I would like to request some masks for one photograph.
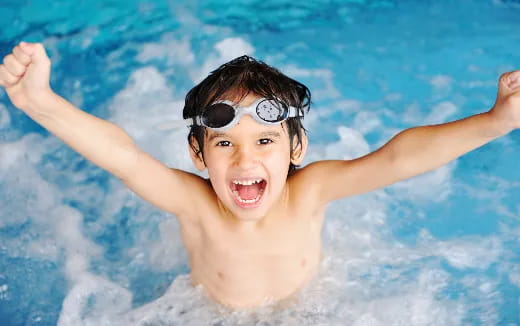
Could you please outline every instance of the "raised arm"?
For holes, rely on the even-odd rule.
[[[443,124],[411,128],[403,131],[394,137],[386,144],[376,151],[360,158],[347,161],[323,161],[312,164],[305,168],[302,179],[306,179],[310,176],[318,184],[316,196],[324,203],[337,199],[373,190],[416,175],[429,171],[449,162],[468,152],[512,131],[520,126],[520,71],[505,74],[500,78],[498,94],[496,102],[490,111],[459,120]]]
[[[50,61],[45,52],[44,47],[40,44],[21,43],[13,49],[13,53],[5,57],[0,69],[0,86],[4,87],[13,104],[88,160],[119,178],[132,190],[146,200],[166,211],[176,214],[189,212],[193,203],[189,194],[206,186],[200,177],[178,170],[171,169],[138,148],[128,134],[117,125],[84,112],[53,92],[49,86]]]
[[[89,114],[79,109],[52,91],[49,84],[50,68],[51,63],[41,44],[30,44],[22,43],[14,48],[12,53],[4,58],[4,63],[0,67],[0,83],[5,89],[13,104],[42,126],[90,161],[118,177],[122,177],[130,167],[134,143],[124,130],[114,124]]]

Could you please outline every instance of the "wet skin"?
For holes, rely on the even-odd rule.
[[[242,117],[238,124],[224,133],[209,130],[204,147],[204,161],[193,155],[194,162],[199,169],[208,169],[210,181],[200,182],[201,193],[205,194],[205,204],[198,217],[180,218],[197,222],[184,227],[182,233],[189,255],[193,285],[201,284],[210,297],[219,302],[236,308],[255,306],[271,300],[280,300],[293,294],[315,274],[320,258],[321,247],[320,234],[323,217],[323,210],[316,211],[309,200],[297,196],[296,185],[286,178],[291,157],[289,137],[285,125],[267,126],[259,124],[251,117],[247,115]],[[265,186],[259,200],[251,204],[244,204],[237,200],[237,194],[233,192],[233,181],[239,182],[262,179]],[[258,98],[251,94],[242,100],[241,105],[246,106]]]

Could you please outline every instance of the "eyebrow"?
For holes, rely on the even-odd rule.
[[[211,134],[208,138],[208,142],[211,142],[213,139],[222,137],[226,137],[227,135],[226,133],[218,132]]]
[[[264,131],[266,132],[262,132],[257,136],[261,138],[267,137],[274,138],[280,138],[281,136],[281,134],[279,132],[275,131]],[[218,138],[222,137],[225,138],[227,137],[228,138],[230,137],[229,134],[222,132],[216,132],[214,133],[208,137],[208,142],[210,142],[215,139]]]
[[[258,136],[263,137],[280,138],[281,136],[282,135],[278,132],[274,131],[265,131],[267,132],[263,132]]]

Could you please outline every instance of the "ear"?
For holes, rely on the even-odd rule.
[[[203,157],[202,151],[200,149],[199,145],[197,141],[194,137],[190,138],[189,150],[190,156],[195,167],[200,171],[204,171],[206,167]],[[196,149],[197,151],[194,150]]]
[[[299,145],[297,142],[297,138],[296,134],[293,138],[293,150],[291,156],[291,163],[295,165],[300,165],[303,160],[307,149],[308,143],[308,139],[305,132],[302,132],[301,138],[301,142]]]

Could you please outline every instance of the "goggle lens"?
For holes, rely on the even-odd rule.
[[[256,112],[258,116],[263,120],[270,123],[279,122],[285,120],[288,114],[288,110],[286,106],[282,103],[277,101],[266,99],[258,104],[256,108]]]
[[[210,128],[220,128],[227,125],[234,119],[235,113],[235,109],[229,105],[224,103],[215,103],[207,108],[202,114],[201,118],[204,125]]]

